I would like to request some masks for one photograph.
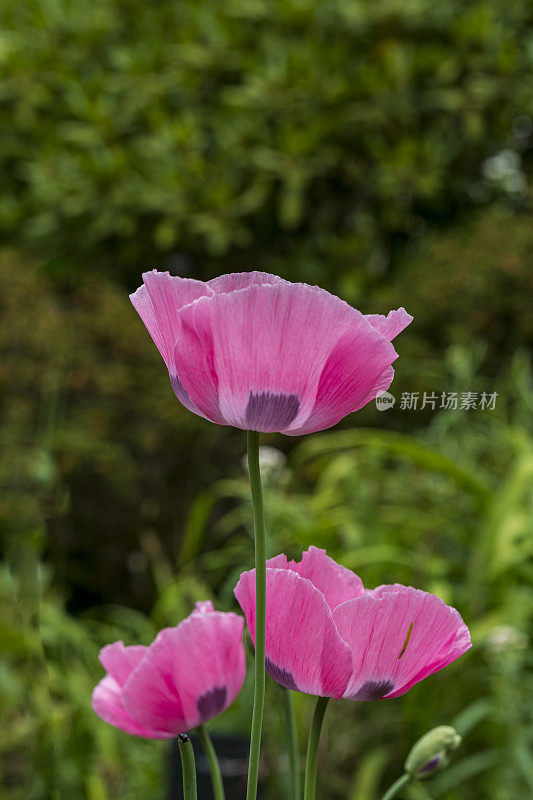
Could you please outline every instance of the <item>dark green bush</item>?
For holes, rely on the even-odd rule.
[[[198,489],[223,475],[227,459],[237,461],[244,446],[239,437],[224,436],[226,430],[205,423],[179,406],[159,355],[123,291],[94,273],[72,272],[70,285],[53,289],[48,275],[53,265],[41,269],[4,253],[0,265],[0,348],[1,352],[0,433],[3,454],[0,470],[0,534],[14,543],[47,521],[47,552],[55,567],[57,581],[70,585],[75,607],[91,605],[102,599],[127,600],[141,607],[149,607],[154,589],[144,566],[151,536],[155,528],[173,551],[178,545],[188,506]]]
[[[526,183],[532,144],[531,7],[526,0],[431,3],[427,0],[159,0],[4,0],[0,9],[0,236],[14,248],[0,254],[0,532],[7,562],[0,570],[0,703],[6,720],[0,733],[0,783],[8,800],[143,800],[161,791],[161,746],[122,735],[99,721],[89,709],[90,690],[102,672],[96,661],[98,645],[115,638],[148,642],[157,628],[177,622],[199,597],[214,593],[229,608],[236,576],[250,558],[248,489],[240,468],[242,433],[208,424],[180,408],[172,393],[163,364],[127,299],[143,268],[157,266],[200,277],[252,266],[327,287],[370,313],[405,305],[416,320],[400,340],[395,391],[499,391],[498,413],[422,415],[368,408],[343,423],[344,431],[298,441],[270,437],[290,455],[287,480],[266,489],[272,548],[296,553],[311,542],[323,545],[372,583],[400,579],[434,591],[459,607],[474,630],[474,652],[397,703],[333,707],[325,737],[327,797],[373,800],[397,773],[413,740],[434,723],[455,722],[468,736],[454,766],[430,783],[434,800],[527,800],[533,787],[528,632],[531,628],[531,530],[528,370],[515,351],[532,337],[530,310],[532,231]],[[268,702],[267,740],[278,742],[276,703]],[[280,765],[276,744],[264,750],[272,775]],[[297,700],[302,732],[311,707],[302,696]],[[243,698],[232,722],[248,727]]]
[[[1,198],[0,230],[11,243],[29,245],[50,256],[68,254],[85,263],[94,261],[128,277],[156,261],[201,274],[212,271],[212,263],[239,268],[274,266],[289,276],[335,286],[339,277],[359,264],[378,271],[387,264],[395,244],[420,232],[425,221],[448,220],[473,202],[490,198],[499,188],[497,170],[482,180],[481,163],[505,145],[517,160],[530,139],[532,99],[527,87],[532,65],[528,36],[531,9],[526,0],[431,3],[426,0],[315,0],[308,2],[257,0],[146,3],[142,0],[61,0],[54,2],[3,0],[0,51]],[[502,190],[518,200],[525,191],[519,165]]]
[[[518,348],[533,346],[533,320],[530,311],[530,299],[533,294],[533,274],[531,268],[531,254],[533,250],[533,219],[530,213],[513,216],[503,210],[494,209],[472,217],[444,232],[433,231],[405,256],[398,272],[371,290],[367,306],[380,309],[392,307],[401,301],[416,319],[408,330],[408,344],[398,340],[399,351],[403,356],[406,345],[409,349],[408,357],[399,360],[398,379],[412,390],[434,388],[449,391],[451,387],[442,385],[442,361],[451,346],[468,347],[471,357],[475,358],[476,342],[486,387],[510,360]],[[420,357],[425,365],[421,370]]]
[[[183,409],[174,398],[162,360],[129,302],[126,291],[109,280],[60,260],[37,268],[31,260],[4,254],[0,261],[0,349],[0,435],[5,456],[1,463],[0,530],[9,533],[36,529],[44,515],[50,535],[47,551],[55,566],[57,580],[70,586],[75,607],[91,605],[99,599],[128,602],[148,609],[154,586],[144,567],[154,531],[172,558],[180,551],[191,502],[196,495],[220,477],[235,474],[245,442],[240,432],[208,424]],[[531,215],[504,217],[492,211],[448,233],[430,236],[397,274],[375,286],[361,285],[358,304],[363,310],[385,312],[404,303],[416,319],[398,341],[397,377],[392,388],[398,398],[402,391],[493,391],[494,377],[501,373],[518,345],[531,340],[529,254],[533,245]],[[397,407],[383,416],[372,404],[343,425],[382,425],[404,431],[414,431],[432,417],[425,412],[405,414]],[[289,451],[296,441],[277,436],[278,445]],[[43,481],[47,487],[44,502],[39,491]]]
[[[414,687],[401,699],[372,703],[331,702],[321,749],[322,797],[328,800],[376,800],[399,773],[408,750],[418,737],[436,724],[453,723],[465,738],[448,771],[432,778],[424,795],[420,784],[409,789],[405,798],[444,800],[529,800],[533,783],[530,754],[533,738],[529,636],[533,623],[531,511],[530,487],[533,474],[531,439],[525,429],[531,415],[530,398],[523,391],[529,376],[524,360],[517,357],[495,386],[500,394],[495,411],[442,411],[416,437],[358,427],[301,438],[281,471],[264,480],[269,551],[297,555],[311,544],[327,547],[330,554],[359,573],[367,586],[398,580],[434,592],[458,608],[472,631],[473,648],[465,657]],[[33,587],[34,606],[16,575],[0,567],[0,645],[4,658],[0,672],[0,697],[5,723],[0,731],[0,775],[8,800],[151,800],[162,795],[166,743],[143,741],[117,731],[94,716],[88,704],[91,690],[104,671],[97,663],[98,645],[121,637],[128,643],[148,643],[158,628],[175,623],[189,612],[194,600],[212,593],[200,576],[219,587],[217,606],[231,609],[237,575],[252,562],[251,510],[247,478],[232,465],[237,477],[217,482],[196,499],[188,522],[189,552],[195,560],[180,569],[153,546],[151,561],[158,593],[150,615],[111,605],[74,618],[65,612],[61,596],[50,585],[42,564]],[[286,797],[285,733],[277,686],[268,678],[264,752],[270,798]],[[248,730],[250,709],[248,684],[233,708],[216,723],[223,729]],[[295,694],[302,751],[312,715],[313,698]],[[214,504],[219,512],[216,524],[204,512]]]

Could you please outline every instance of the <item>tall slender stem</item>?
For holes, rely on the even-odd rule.
[[[222,776],[215,749],[208,733],[204,725],[200,725],[197,729],[197,733],[209,764],[213,792],[214,800],[225,800],[225,795]]]
[[[286,726],[288,734],[289,766],[290,772],[291,800],[301,800],[301,783],[300,760],[296,717],[292,691],[280,686],[282,692]]]
[[[411,781],[411,776],[406,773],[399,778],[395,782],[387,791],[383,796],[381,800],[391,800],[396,797],[398,792]]]
[[[316,704],[308,742],[305,776],[304,800],[315,800],[316,792],[317,759],[321,730],[324,717],[329,700],[327,697],[318,697]]]
[[[255,630],[255,675],[254,698],[251,731],[247,794],[247,800],[256,800],[259,771],[259,764],[265,689],[265,635],[266,605],[266,563],[265,528],[259,459],[259,432],[247,431],[248,464],[253,511],[255,548],[256,592]]]
[[[197,800],[197,787],[195,761],[194,752],[191,740],[187,734],[178,734],[178,743],[181,757],[183,780],[183,792],[184,800]]]

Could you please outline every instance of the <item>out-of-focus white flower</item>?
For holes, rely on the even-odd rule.
[[[484,178],[491,183],[497,185],[506,192],[510,194],[523,194],[527,188],[527,180],[522,168],[521,155],[517,152],[510,149],[505,149],[486,159],[482,166],[482,173]]]
[[[267,445],[259,446],[259,460],[262,478],[265,483],[271,483],[275,481],[285,480],[285,470],[287,459],[284,453],[277,449]],[[247,459],[246,455],[242,458],[243,470],[248,471]]]
[[[486,642],[487,646],[491,652],[496,653],[512,650],[522,650],[526,648],[528,644],[528,638],[525,633],[510,625],[500,625],[493,628],[488,637]]]

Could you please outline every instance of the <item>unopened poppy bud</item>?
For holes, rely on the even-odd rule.
[[[461,737],[452,726],[438,726],[427,733],[417,741],[407,756],[404,767],[406,772],[414,778],[421,780],[429,777],[437,771],[445,768],[448,761],[448,754],[456,749],[461,744]]]

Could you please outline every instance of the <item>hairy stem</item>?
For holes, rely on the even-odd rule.
[[[247,431],[248,463],[254,522],[256,594],[255,627],[255,681],[250,746],[247,792],[247,800],[256,800],[259,771],[259,765],[265,690],[265,630],[266,608],[266,562],[265,527],[259,458],[259,433],[254,431]]]
[[[304,800],[315,800],[316,790],[317,761],[319,744],[322,725],[329,699],[324,697],[318,697],[315,708],[311,729],[309,736],[306,764],[305,777]]]
[[[300,760],[296,716],[294,706],[294,699],[291,690],[281,687],[281,693],[282,691],[286,727],[288,736],[288,749],[290,776],[291,800],[301,800],[301,783]]]
[[[216,752],[211,739],[204,725],[200,725],[197,729],[197,733],[201,743],[209,765],[213,792],[214,800],[225,800],[225,795],[222,776]]]
[[[182,765],[183,783],[183,792],[184,800],[197,800],[197,790],[196,773],[194,752],[191,740],[187,734],[179,734],[178,738],[178,742]]]
[[[386,792],[383,796],[381,800],[391,800],[397,796],[398,792],[410,782],[411,778],[412,777],[406,773],[397,779],[394,783]]]

